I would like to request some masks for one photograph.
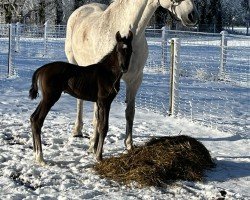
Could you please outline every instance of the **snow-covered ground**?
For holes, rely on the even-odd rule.
[[[50,112],[44,123],[42,136],[44,156],[48,163],[45,168],[34,163],[32,145],[32,141],[29,118],[39,102],[39,98],[33,102],[28,97],[28,92],[31,82],[32,73],[38,67],[52,59],[48,58],[37,59],[44,52],[37,52],[27,43],[26,48],[22,48],[19,55],[15,60],[18,65],[18,77],[0,79],[0,199],[103,199],[215,199],[222,198],[224,194],[226,199],[250,199],[250,144],[249,133],[241,134],[234,132],[224,132],[197,124],[185,118],[177,119],[148,111],[137,109],[134,126],[134,144],[141,144],[153,136],[160,136],[185,134],[196,138],[204,144],[211,153],[217,165],[215,169],[208,171],[203,182],[193,182],[179,181],[165,188],[141,188],[135,185],[124,186],[110,180],[101,179],[92,168],[95,162],[93,155],[87,153],[89,138],[72,138],[71,133],[74,123],[76,111],[76,102],[74,98],[64,94]],[[125,152],[123,141],[125,131],[124,104],[114,102],[110,114],[110,125],[109,132],[104,145],[104,157]],[[85,102],[84,131],[89,136],[92,132],[92,103]],[[159,84],[148,84],[153,81],[159,81],[147,71],[142,87],[142,91],[149,89],[159,88]],[[241,107],[249,117],[248,103],[244,102]],[[216,96],[215,91],[211,90],[210,97]],[[224,112],[223,107],[218,107],[220,113]],[[22,56],[29,54],[29,58]],[[5,62],[1,60],[0,65]]]
[[[208,149],[216,160],[217,166],[214,170],[208,171],[204,182],[179,182],[166,188],[139,188],[134,185],[127,187],[106,179],[102,179],[93,171],[92,167],[95,162],[93,155],[89,155],[87,151],[89,140],[85,138],[71,138],[71,132],[75,115],[75,99],[67,95],[63,95],[59,101],[53,108],[46,119],[42,136],[43,140],[44,156],[49,165],[44,167],[34,164],[29,117],[36,107],[38,100],[32,101],[28,99],[28,91],[30,84],[30,74],[26,76],[13,79],[0,80],[0,128],[0,193],[1,199],[47,199],[170,199],[215,199],[222,197],[220,191],[226,191],[226,199],[245,199],[250,198],[249,186],[250,182],[250,153],[249,139],[201,126],[184,119],[176,119],[140,110],[136,112],[134,128],[134,138],[135,144],[140,144],[153,136],[159,136],[185,134],[199,139]],[[123,140],[125,131],[124,106],[118,103],[114,103],[110,115],[110,129],[104,147],[104,157],[124,152]],[[86,102],[84,122],[84,132],[91,135],[92,129],[91,123],[92,113],[92,104]]]

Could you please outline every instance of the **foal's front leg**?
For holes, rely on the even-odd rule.
[[[97,130],[97,122],[98,112],[97,103],[94,103],[94,109],[93,124],[94,130],[93,134],[90,139],[90,146],[88,150],[88,152],[93,153],[95,154],[96,152],[97,147],[99,139],[99,134]]]
[[[103,103],[105,102],[101,102],[97,104],[98,113],[97,124],[98,139],[98,143],[96,151],[96,158],[99,162],[100,161],[102,160],[102,156],[104,141],[108,131],[109,123],[109,115],[111,102]]]

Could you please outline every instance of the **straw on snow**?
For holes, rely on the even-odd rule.
[[[170,181],[177,180],[200,181],[203,179],[205,170],[215,166],[215,165],[208,151],[203,144],[191,137],[182,135],[181,136],[167,137],[154,138],[142,146],[136,147],[126,154],[122,154],[117,157],[113,157],[107,158],[95,165],[94,168],[101,176],[126,184],[136,181],[141,186],[163,186]]]

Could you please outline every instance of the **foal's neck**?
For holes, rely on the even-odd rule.
[[[103,66],[100,66],[106,69],[106,70],[111,72],[116,76],[117,76],[121,73],[121,69],[119,65],[117,52],[116,51],[116,46],[115,46],[112,51],[101,60],[100,63]]]

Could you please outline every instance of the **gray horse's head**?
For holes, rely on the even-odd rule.
[[[182,21],[183,25],[188,26],[193,26],[197,24],[198,20],[198,13],[196,7],[194,3],[194,0],[158,0],[158,2],[162,7],[167,9],[176,17]]]

